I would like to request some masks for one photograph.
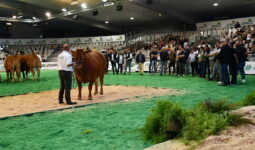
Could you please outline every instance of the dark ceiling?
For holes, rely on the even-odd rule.
[[[91,12],[85,12],[78,14],[79,18],[73,21],[72,16],[52,20],[42,23],[44,27],[55,29],[71,31],[81,30],[85,32],[92,29],[100,29],[100,32],[104,30],[111,31],[115,33],[122,33],[126,31],[141,27],[148,26],[173,25],[180,24],[193,24],[197,22],[243,17],[255,16],[255,0],[154,0],[153,5],[147,5],[145,0],[113,0],[117,3],[121,3],[123,6],[123,10],[119,12],[116,11],[116,5],[97,9],[99,13],[97,16],[93,16]],[[53,14],[61,13],[61,8],[71,9],[75,9],[79,8],[81,3],[87,3],[88,7],[92,7],[101,2],[103,0],[76,0],[80,2],[76,5],[71,5],[69,4],[75,0],[0,0],[0,17],[10,17],[13,15],[21,14],[26,18],[32,18],[33,16],[40,17],[44,17],[45,12],[49,11]],[[215,2],[219,3],[218,7],[212,6]],[[134,20],[130,20],[130,17],[134,17]],[[109,21],[109,24],[105,24],[105,21]]]

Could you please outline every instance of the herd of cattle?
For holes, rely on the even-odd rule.
[[[95,86],[95,93],[93,94],[98,94],[98,81],[99,79],[101,85],[99,94],[103,94],[104,75],[105,75],[107,68],[107,64],[105,56],[100,53],[96,51],[85,51],[82,49],[77,49],[76,51],[72,51],[73,59],[74,63],[75,61],[74,72],[78,87],[78,100],[81,100],[81,97],[82,83],[89,83],[88,90],[89,88],[89,94],[88,99],[92,101],[92,94],[91,94],[93,83]],[[20,80],[21,82],[21,73],[23,74],[23,78],[29,79],[28,78],[28,72],[32,72],[32,80],[34,80],[35,71],[37,71],[38,79],[39,81],[40,79],[40,71],[42,64],[40,59],[34,52],[33,54],[23,55],[18,54],[16,55],[9,56],[5,59],[4,64],[7,76],[7,81],[12,80],[13,83],[15,80],[14,76],[15,72],[19,82]]]
[[[14,74],[16,71],[16,75],[18,79],[18,81],[21,81],[21,72],[23,75],[24,80],[25,78],[28,79],[28,73],[31,72],[32,72],[32,80],[34,81],[35,70],[36,71],[37,71],[38,80],[40,80],[40,70],[42,65],[41,61],[38,56],[34,53],[33,54],[23,55],[18,54],[16,55],[9,56],[5,59],[4,63],[5,71],[6,69],[7,78],[8,82],[10,80],[12,80],[13,83],[15,81]]]

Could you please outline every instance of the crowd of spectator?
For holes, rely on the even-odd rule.
[[[149,70],[149,74],[154,75],[159,72],[161,76],[168,74],[168,75],[185,76],[187,75],[198,76],[202,78],[206,78],[210,81],[218,81],[219,86],[225,86],[233,84],[237,84],[237,76],[239,71],[242,83],[246,82],[244,69],[248,54],[251,54],[255,52],[255,37],[254,26],[242,27],[237,22],[235,28],[231,28],[231,33],[226,33],[224,37],[225,38],[209,40],[211,41],[202,40],[196,43],[189,42],[189,39],[182,36],[178,36],[169,34],[152,43],[148,43],[142,48],[150,51],[149,58],[150,63]],[[144,74],[143,65],[146,58],[142,50],[141,45],[138,49],[127,48],[125,51],[114,51],[112,47],[108,52],[106,50],[106,57],[112,65],[112,70],[114,74],[123,73],[122,70],[124,70],[124,74],[126,74],[128,69],[130,75],[131,67],[131,63],[133,59],[138,64],[141,76]]]

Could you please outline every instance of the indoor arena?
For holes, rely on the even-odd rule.
[[[255,150],[255,10],[255,0],[76,0],[0,0],[0,150]]]

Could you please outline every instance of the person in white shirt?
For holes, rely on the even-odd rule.
[[[196,52],[194,51],[196,51],[193,47],[193,50],[192,48],[188,58],[188,62],[189,62],[192,69],[192,76],[196,76],[194,75],[198,73],[198,69],[197,58],[198,56]]]
[[[72,78],[73,66],[74,65],[72,61],[72,56],[70,52],[70,49],[68,44],[64,44],[63,47],[63,52],[59,54],[57,59],[58,63],[57,70],[59,71],[60,85],[59,95],[58,100],[59,98],[59,104],[63,104],[63,96],[65,92],[65,99],[67,104],[70,105],[77,104],[76,102],[72,102],[71,99],[70,95],[72,82]]]

